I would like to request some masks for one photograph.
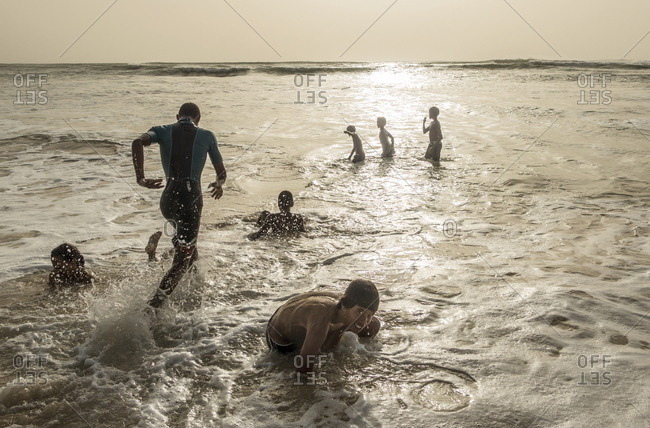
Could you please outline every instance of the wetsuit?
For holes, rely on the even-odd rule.
[[[214,167],[223,160],[217,146],[217,140],[212,132],[198,127],[188,118],[183,118],[174,124],[152,127],[148,132],[152,141],[159,144],[162,164],[167,180],[160,202],[160,209],[163,216],[175,226],[176,232],[173,241],[175,246],[182,245],[194,245],[197,239],[203,202],[200,179],[208,154]]]

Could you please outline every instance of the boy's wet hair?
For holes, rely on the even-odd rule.
[[[356,130],[355,126],[351,125],[349,125],[346,129],[347,131],[351,133],[355,133],[356,131]]]
[[[439,115],[439,108],[438,108],[434,106],[429,109],[429,116],[435,118]]]
[[[190,103],[184,103],[180,108],[178,114],[179,116],[184,117],[196,118],[200,117],[200,110],[198,106],[194,103],[188,102]]]
[[[349,284],[343,296],[339,302],[339,305],[348,308],[352,307],[356,305],[370,310],[374,312],[378,311],[379,301],[379,294],[375,285],[372,281],[360,279],[356,279]]]
[[[387,122],[385,117],[378,117],[377,119],[377,123],[382,126],[385,126]]]
[[[278,205],[280,209],[287,209],[291,207],[294,205],[292,192],[285,190],[280,193],[278,197]]]
[[[62,259],[67,262],[76,262],[80,266],[84,266],[85,262],[84,258],[76,246],[67,243],[63,243],[55,248],[51,252],[51,259],[58,257]]]

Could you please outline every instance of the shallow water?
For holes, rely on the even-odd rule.
[[[48,73],[46,105],[2,105],[1,173],[0,276],[2,283],[0,366],[0,424],[26,426],[540,426],[648,426],[650,386],[645,376],[649,358],[650,163],[647,64],[504,64],[237,65],[232,67],[203,65],[200,72],[174,65],[128,66],[0,66],[0,77],[7,81],[15,73]],[[130,156],[130,140],[151,126],[172,121],[179,104],[190,99],[202,106],[202,126],[215,130],[229,175],[223,199],[204,203],[198,271],[186,278],[154,323],[141,311],[170,262],[147,263],[143,248],[151,232],[164,229],[158,207],[159,192],[135,186]],[[294,294],[317,289],[342,291],[350,280],[361,277],[374,280],[382,294],[380,336],[367,342],[346,335],[335,352],[324,357],[317,378],[298,381],[290,359],[268,353],[263,338],[266,320],[281,303]],[[91,288],[53,292],[46,287],[49,251],[64,240],[78,245],[100,280]],[[253,231],[255,212],[274,209],[277,193],[287,188],[296,195],[296,211],[309,219],[304,236],[246,241],[245,235]],[[428,138],[420,133],[422,118],[433,103],[440,107],[444,144],[440,166],[423,160]],[[610,104],[580,105],[581,89],[577,80],[582,73],[612,73]],[[297,104],[295,74],[325,74],[326,104]],[[379,159],[375,117],[385,115],[398,152],[393,160]],[[342,132],[349,123],[358,127],[368,159],[358,166],[346,162],[352,143]],[[148,176],[161,176],[156,148],[146,150]],[[14,100],[17,88],[2,88],[2,99]],[[171,245],[162,237],[160,254]],[[204,187],[213,175],[205,169]]]

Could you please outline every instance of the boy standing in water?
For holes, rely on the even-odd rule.
[[[380,130],[379,135],[379,139],[382,146],[382,152],[381,157],[386,158],[393,157],[395,152],[394,149],[394,138],[385,128],[387,122],[385,117],[377,117],[377,126]],[[390,144],[388,139],[390,138]]]
[[[344,133],[352,137],[353,144],[353,148],[348,158],[348,160],[352,159],[352,163],[362,162],[365,158],[365,154],[363,150],[362,142],[360,138],[356,133],[356,127],[350,124],[344,132]],[[352,158],[353,154],[355,158]]]
[[[76,246],[67,243],[63,243],[55,248],[51,252],[51,262],[53,266],[53,270],[49,275],[49,282],[50,286],[55,287],[79,284],[90,284],[96,277],[90,270],[85,269],[85,259]]]
[[[436,107],[431,107],[429,110],[429,116],[432,120],[429,126],[425,127],[427,117],[424,118],[422,127],[424,135],[429,131],[429,138],[430,142],[425,155],[425,159],[431,159],[434,161],[439,162],[443,136],[442,135],[440,123],[437,119],[440,110]]]
[[[146,179],[144,173],[144,148],[154,142],[159,144],[162,165],[166,178],[166,184],[161,197],[160,204],[161,213],[175,228],[175,234],[172,240],[175,251],[171,267],[161,281],[157,293],[149,300],[149,305],[154,308],[159,308],[178,284],[182,277],[190,268],[198,257],[196,246],[203,203],[200,179],[208,155],[216,172],[216,181],[210,184],[212,198],[219,199],[223,194],[222,184],[226,181],[226,172],[221,155],[218,149],[216,138],[212,132],[198,127],[201,116],[199,108],[195,103],[185,103],[180,108],[174,124],[153,127],[132,142],[132,157],[138,184],[149,189],[163,188],[162,179]]]
[[[314,372],[314,363],[318,354],[332,351],[338,343],[344,332],[349,331],[361,337],[374,337],[380,329],[380,322],[374,315],[379,307],[379,295],[375,285],[369,280],[358,279],[351,282],[342,297],[329,292],[311,292],[293,297],[277,309],[268,322],[266,332],[266,341],[270,349],[283,353],[299,352],[300,358],[296,357],[293,362],[299,361],[295,368],[301,372]]]
[[[299,214],[291,214],[290,209],[294,205],[292,192],[285,190],[280,193],[278,197],[278,205],[280,213],[271,214],[267,211],[263,211],[257,221],[257,225],[261,227],[259,231],[248,235],[249,240],[255,240],[271,230],[275,233],[298,232],[304,232],[305,230],[303,217]]]

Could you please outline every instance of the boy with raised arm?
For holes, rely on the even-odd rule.
[[[364,154],[361,138],[357,135],[355,126],[349,125],[344,133],[352,137],[353,147],[352,151],[348,157],[348,160],[352,160],[353,163],[362,162],[365,158],[365,152]],[[352,159],[353,154],[354,158]]]
[[[278,308],[268,322],[266,332],[266,341],[270,349],[283,353],[299,352],[300,358],[293,359],[302,362],[295,368],[301,372],[312,372],[318,354],[332,351],[338,343],[344,332],[349,331],[361,337],[374,337],[380,329],[380,322],[374,315],[379,307],[379,295],[375,285],[369,280],[356,279],[349,284],[343,296],[327,292],[311,292],[293,297]]]
[[[422,127],[424,135],[429,131],[429,140],[430,142],[425,155],[425,159],[430,159],[439,163],[443,137],[442,135],[440,123],[437,119],[440,110],[436,107],[431,107],[429,110],[429,116],[432,120],[429,126],[425,127],[427,117],[424,118]]]

